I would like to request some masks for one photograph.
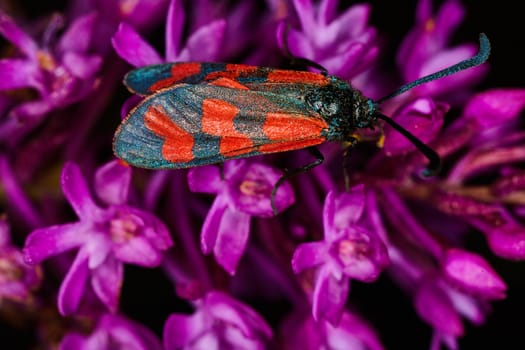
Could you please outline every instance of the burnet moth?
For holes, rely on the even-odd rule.
[[[389,124],[414,144],[430,161],[425,173],[433,174],[440,168],[440,158],[437,153],[379,110],[380,104],[417,86],[484,63],[490,54],[490,42],[483,32],[479,37],[480,51],[473,57],[402,86],[394,92],[377,100],[367,98],[349,83],[323,71],[319,73],[306,71],[285,70],[238,64],[181,62],[152,65],[132,70],[124,77],[124,83],[131,92],[145,96],[144,100],[128,114],[117,130],[114,138],[113,147],[115,155],[133,166],[154,169],[178,169],[220,163],[232,159],[308,148],[329,141],[355,143],[354,133],[357,129],[372,128],[381,120]],[[317,158],[315,162],[299,170],[303,171],[321,163],[323,158],[319,151],[315,151]],[[286,174],[275,186],[272,193],[272,206],[275,210],[273,199],[278,186],[285,180]]]

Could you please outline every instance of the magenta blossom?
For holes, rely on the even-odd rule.
[[[24,250],[26,260],[33,265],[55,255],[60,254],[71,249],[78,249],[76,257],[60,288],[58,306],[61,313],[65,315],[75,312],[82,300],[88,280],[96,295],[112,313],[117,310],[119,297],[123,276],[123,264],[127,263],[150,267],[159,266],[162,260],[162,253],[173,244],[167,229],[161,221],[153,215],[130,206],[126,205],[131,177],[131,169],[117,161],[113,161],[99,168],[95,176],[94,186],[96,197],[92,196],[89,186],[75,163],[67,163],[62,172],[61,182],[64,193],[80,220],[74,223],[53,226],[35,230],[27,238]]]
[[[125,22],[121,23],[117,31],[112,39],[112,43],[115,50],[120,56],[134,67],[138,67],[166,62],[185,61],[191,60],[198,61],[209,61],[218,56],[220,50],[225,28],[225,21],[222,19],[215,20],[197,29],[186,41],[183,46],[182,40],[185,22],[186,14],[181,0],[171,0],[167,15],[165,35],[165,54],[163,58],[158,54],[155,49],[151,46],[136,32],[134,28]]]
[[[140,350],[162,350],[163,348],[161,343],[157,337],[152,331],[137,323],[118,315],[108,314],[104,314],[98,321],[94,330],[87,336],[79,333],[73,332],[66,334],[62,339],[58,348],[60,350],[110,350],[117,349]]]
[[[473,56],[477,50],[477,46],[473,44],[464,44],[451,48],[447,47],[453,33],[462,21],[465,10],[458,0],[448,0],[440,8],[435,16],[432,12],[432,0],[421,0],[418,4],[416,15],[416,25],[405,38],[398,52],[397,61],[405,83],[409,82],[447,67]],[[409,94],[421,96],[435,96],[445,94],[449,95],[456,94],[453,99],[466,96],[463,92],[480,81],[484,76],[487,70],[487,66],[479,66],[420,86],[412,90]]]
[[[349,79],[369,68],[371,63],[375,60],[378,53],[378,46],[376,40],[376,30],[368,25],[368,20],[370,12],[370,6],[366,4],[356,4],[341,14],[337,14],[338,0],[323,0],[316,4],[309,0],[294,0],[293,3],[302,29],[298,30],[292,27],[289,31],[285,29],[288,24],[282,22],[278,34],[278,40],[285,39],[290,52],[293,56],[307,58],[323,66],[332,74],[344,79]],[[284,32],[288,32],[288,37],[283,38]]]
[[[418,98],[400,107],[391,117],[397,122],[423,142],[427,144],[435,138],[440,132],[444,122],[444,116],[449,108],[447,104],[433,101],[431,98]],[[397,155],[416,150],[414,145],[405,137],[397,131],[392,128],[387,126],[385,132],[385,141],[384,148],[386,155]]]
[[[197,310],[191,315],[173,314],[168,318],[164,326],[164,346],[166,350],[184,349],[188,350],[207,349],[235,349],[258,350],[267,349],[266,345],[272,337],[272,330],[267,324],[254,310],[224,293],[211,291],[195,304]]]
[[[273,217],[273,210],[271,204],[271,195],[273,188],[278,180],[282,175],[280,171],[268,166],[246,160],[232,160],[224,164],[222,177],[219,168],[215,166],[201,167],[192,169],[189,173],[188,178],[190,189],[197,192],[213,193],[217,195],[203,225],[201,235],[201,245],[203,252],[207,254],[213,252],[218,263],[230,274],[234,274],[238,263],[245,249],[249,234],[251,217]],[[283,211],[293,203],[295,199],[291,187],[287,182],[277,189],[275,197],[275,206],[278,212]]]
[[[300,349],[305,350],[317,350],[321,349],[332,350],[346,349],[359,350],[382,350],[384,349],[375,331],[360,317],[355,314],[347,312],[343,313],[339,324],[336,328],[328,322],[324,321],[316,321],[309,315],[299,312],[295,312],[284,322],[281,331],[284,339],[283,350],[290,350]]]
[[[351,278],[366,282],[373,282],[388,264],[389,260],[384,244],[378,236],[366,226],[364,211],[365,211],[365,197],[364,186],[360,185],[353,188],[350,192],[337,195],[333,191],[326,196],[323,214],[325,240],[321,242],[303,243],[297,247],[292,260],[293,269],[297,273],[310,268],[316,268],[316,277],[313,295],[313,315],[315,320],[325,319],[335,326],[339,323],[349,291],[349,282]]]
[[[4,218],[0,218],[0,305],[4,299],[24,303],[28,303],[32,301],[32,291],[36,289],[40,285],[42,278],[42,271],[39,265],[35,266],[29,265],[25,262],[21,250],[12,244],[8,225]]]
[[[96,89],[97,75],[102,64],[102,57],[89,52],[94,28],[97,22],[97,16],[93,13],[82,16],[72,22],[56,43],[54,41],[63,19],[56,16],[52,18],[46,29],[43,42],[38,43],[18,26],[13,20],[0,10],[0,33],[18,49],[20,55],[0,60],[0,91],[24,88],[34,89],[37,93],[36,98],[18,105],[11,110],[0,129],[0,138],[4,137],[23,128],[28,131],[40,122],[42,116],[54,109],[61,108],[79,101]]]

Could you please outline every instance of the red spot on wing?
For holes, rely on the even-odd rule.
[[[251,66],[239,64],[227,64],[224,71],[220,71],[212,72],[207,75],[205,79],[209,81],[210,80],[215,80],[219,78],[228,78],[232,80],[236,80],[239,76],[244,75],[248,75],[252,74],[259,69],[255,66]]]
[[[283,113],[267,113],[263,127],[263,131],[268,139],[274,141],[299,141],[318,137],[323,139],[325,138],[321,136],[323,131],[329,127],[323,119],[307,117],[301,114]]]
[[[159,105],[156,106],[152,105],[147,110],[144,115],[144,125],[151,131],[164,140],[164,143],[162,147],[162,155],[165,160],[177,163],[181,163],[190,161],[194,158],[192,149],[194,144],[194,140],[193,136],[178,126],[166,113],[163,107]]]
[[[168,78],[160,80],[150,86],[149,91],[154,92],[164,88],[169,87],[177,83],[181,82],[185,79],[196,74],[200,73],[201,69],[201,63],[181,63],[173,65],[171,72],[171,76]]]
[[[269,153],[282,152],[303,149],[312,146],[318,145],[327,140],[323,137],[319,136],[316,138],[305,140],[299,140],[282,142],[278,142],[261,145],[256,149],[262,153]]]
[[[300,83],[305,84],[307,83],[312,84],[325,85],[329,84],[329,79],[325,76],[321,74],[317,73],[304,71],[282,70],[274,70],[270,72],[269,71],[266,82],[271,83]]]
[[[234,118],[239,114],[239,109],[234,105],[219,99],[204,99],[202,106],[202,118],[201,123],[203,132],[212,135],[221,137],[220,142],[220,154],[230,157],[246,153],[253,149],[253,142],[250,138],[236,130],[234,124]]]
[[[209,83],[212,85],[230,88],[245,90],[249,90],[249,88],[242,84],[234,80],[228,79],[230,78],[221,77]]]

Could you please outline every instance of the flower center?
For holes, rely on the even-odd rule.
[[[40,65],[44,70],[51,72],[55,69],[56,69],[57,65],[55,60],[52,56],[52,55],[47,52],[39,50],[37,54],[37,58]]]
[[[362,239],[352,239],[349,237],[343,239],[336,244],[335,251],[337,257],[343,266],[347,266],[356,263],[356,261],[367,259],[370,252],[370,248],[369,243]]]
[[[141,220],[136,216],[128,213],[124,214],[120,213],[115,216],[109,223],[109,233],[112,240],[116,243],[124,243],[132,239],[140,234],[140,230],[142,226]]]
[[[3,283],[13,281],[18,281],[22,279],[24,274],[22,268],[9,256],[0,256],[0,284]]]
[[[425,21],[424,28],[426,32],[430,32],[434,31],[435,27],[435,20],[433,18],[429,18],[429,19]]]
[[[265,181],[255,180],[244,180],[239,187],[242,194],[253,197],[267,197],[269,193],[269,189]]]
[[[126,16],[132,14],[132,13],[135,9],[138,3],[138,0],[125,0],[120,2],[120,11],[122,15]]]

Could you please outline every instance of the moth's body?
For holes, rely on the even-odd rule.
[[[125,83],[131,91],[147,97],[132,111],[116,133],[114,145],[115,153],[132,165],[148,168],[181,168],[218,163],[231,159],[299,149],[317,145],[327,141],[343,142],[349,140],[356,129],[373,126],[377,122],[375,102],[365,97],[348,83],[334,76],[304,71],[281,70],[253,66],[210,63],[179,63],[152,66],[133,71],[126,76]]]

